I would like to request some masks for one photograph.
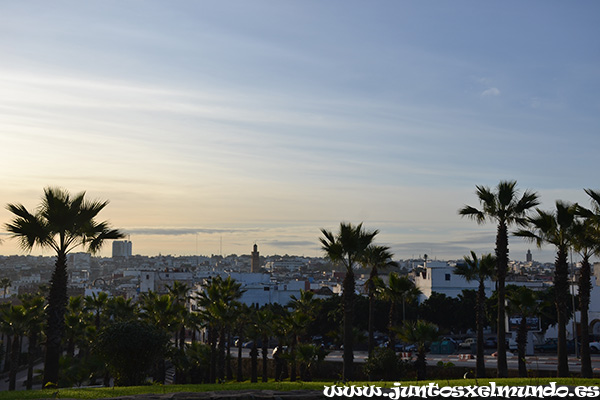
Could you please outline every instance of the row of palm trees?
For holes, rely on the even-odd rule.
[[[374,335],[374,304],[378,297],[390,303],[388,330],[389,339],[388,344],[390,348],[395,349],[396,331],[407,341],[413,343],[420,343],[418,365],[423,367],[418,369],[424,377],[425,355],[425,341],[430,340],[437,331],[437,326],[420,321],[405,325],[404,314],[402,320],[403,324],[399,327],[396,325],[398,306],[416,300],[420,293],[413,282],[406,276],[400,276],[394,272],[389,274],[389,281],[386,286],[379,277],[379,270],[398,265],[392,260],[393,255],[388,247],[372,243],[379,230],[368,231],[364,229],[362,224],[354,225],[350,223],[342,222],[337,233],[324,229],[320,230],[323,235],[320,239],[325,256],[335,264],[342,266],[345,271],[345,275],[342,286],[343,312],[343,367],[342,376],[343,380],[352,380],[354,376],[353,354],[354,336],[354,307],[356,292],[354,269],[359,266],[370,268],[370,275],[365,285],[369,303],[368,329],[369,333],[368,346],[369,355],[373,354],[375,344]],[[419,333],[415,336],[414,332],[431,333],[427,338]]]
[[[515,236],[522,237],[534,243],[539,247],[548,244],[555,246],[556,250],[554,281],[555,303],[557,315],[558,346],[557,353],[558,361],[556,374],[560,377],[569,376],[566,330],[569,290],[568,252],[572,249],[578,252],[582,258],[579,285],[579,293],[581,316],[581,343],[582,377],[592,377],[591,361],[589,351],[589,337],[588,314],[591,286],[590,257],[600,254],[600,191],[585,189],[591,200],[591,210],[578,204],[556,201],[556,210],[545,211],[538,208],[539,200],[537,193],[528,190],[519,196],[515,181],[501,181],[494,190],[485,186],[478,186],[476,191],[481,207],[464,206],[458,211],[459,215],[473,219],[480,224],[490,220],[497,223],[495,258],[488,254],[479,261],[474,253],[466,260],[467,268],[460,273],[468,279],[480,281],[480,296],[483,296],[481,280],[493,275],[496,280],[498,300],[497,341],[497,377],[506,377],[508,373],[506,354],[505,306],[506,300],[505,280],[508,267],[508,231],[511,226],[518,226],[517,230],[512,232]],[[484,371],[481,343],[481,326],[478,330],[477,367],[478,375],[483,376]],[[519,359],[524,358],[524,345],[519,350]],[[522,295],[521,301],[526,300],[524,296],[532,296],[523,292],[513,296]],[[519,365],[520,373],[525,373],[525,363]],[[481,302],[479,302],[478,315],[481,315]],[[482,323],[481,316],[478,316],[478,327]],[[519,299],[513,297],[513,303],[519,303]],[[489,268],[495,262],[495,269]],[[529,298],[528,303],[536,303]]]

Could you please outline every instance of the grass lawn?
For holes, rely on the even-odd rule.
[[[265,383],[232,382],[221,384],[179,385],[169,385],[165,386],[157,385],[132,387],[64,389],[57,389],[25,391],[0,392],[0,400],[11,400],[30,399],[53,398],[94,399],[151,393],[194,392],[229,390],[272,390],[281,391],[304,390],[313,390],[322,391],[325,386],[331,386],[335,382],[271,382]],[[539,385],[545,385],[553,381],[558,385],[581,386],[600,386],[600,379],[564,378],[508,378],[506,379],[482,379],[478,380],[472,379],[420,381],[402,381],[402,386],[436,383],[440,386],[463,386],[476,385],[480,386],[489,385],[489,382],[494,382],[498,385],[510,386]],[[394,382],[352,382],[355,386],[372,385],[389,388],[394,386]]]

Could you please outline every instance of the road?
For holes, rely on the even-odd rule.
[[[549,371],[556,370],[557,366],[557,359],[556,355],[546,353],[526,357],[527,366],[528,370],[544,370]],[[428,353],[427,356],[427,361],[429,365],[435,365],[438,361],[451,362],[457,366],[464,367],[475,367],[476,359],[460,359],[461,355],[457,354],[444,355]],[[343,362],[343,352],[340,350],[335,350],[330,352],[326,358],[326,361],[339,362]],[[569,371],[580,371],[581,367],[581,363],[579,359],[573,356],[569,356]],[[508,368],[511,370],[518,370],[518,360],[515,354],[507,353]],[[486,368],[497,368],[497,359],[490,355],[485,355],[485,362]],[[355,362],[360,363],[365,362],[367,355],[367,351],[354,351]],[[600,355],[592,355],[592,367],[596,373],[600,373]],[[243,349],[243,357],[249,357],[249,349]],[[272,359],[272,350],[269,348],[268,358]],[[237,356],[237,350],[231,356]],[[259,349],[259,358],[263,356]]]
[[[534,370],[555,371],[557,367],[557,360],[556,355],[545,354],[543,355],[527,356],[527,366],[528,370]],[[452,354],[449,355],[427,354],[427,361],[429,365],[436,365],[439,361],[448,362],[452,362],[455,366],[462,367],[470,367],[475,368],[476,359],[460,359],[466,355]],[[343,351],[335,350],[330,352],[325,361],[338,362],[343,362]],[[574,372],[581,370],[581,363],[579,359],[572,356],[569,359],[569,370]],[[23,384],[26,379],[27,371],[23,370],[18,373],[17,378],[17,390],[24,390]],[[516,356],[512,355],[507,358],[509,370],[518,370],[518,361]],[[364,363],[367,357],[367,351],[354,351],[356,363]],[[595,373],[600,373],[600,355],[592,355],[592,366]],[[496,369],[496,358],[488,354],[485,358],[486,368]],[[0,379],[0,391],[4,391],[8,390],[8,376]],[[243,358],[249,358],[250,349],[243,349]],[[232,349],[231,353],[232,357],[237,357],[237,349]],[[41,364],[35,366],[35,370],[41,370],[44,366]],[[268,358],[272,360],[272,349],[269,349]],[[34,385],[34,389],[41,389],[41,384]],[[259,358],[263,356],[260,349],[259,351]]]

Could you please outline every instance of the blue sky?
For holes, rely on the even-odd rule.
[[[493,252],[494,225],[479,226],[456,215],[463,204],[477,205],[475,185],[495,186],[499,180],[517,180],[520,188],[538,191],[547,210],[559,199],[589,204],[582,188],[599,189],[597,167],[600,119],[600,4],[593,1],[424,2],[418,1],[172,1],[0,1],[0,116],[2,203],[19,202],[34,208],[45,186],[52,185],[112,201],[103,216],[130,234],[139,254],[248,254],[256,241],[262,253],[319,255],[319,228],[335,229],[340,221],[360,222],[381,232],[377,242],[391,246],[398,259],[426,254],[439,258],[459,258],[471,251]],[[543,252],[511,238],[511,256],[520,260],[529,246],[537,259],[553,260],[551,248]],[[8,238],[0,247],[1,254],[17,254],[16,244]],[[11,215],[2,209],[0,221],[7,222]]]

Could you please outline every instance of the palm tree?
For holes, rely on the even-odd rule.
[[[581,338],[581,371],[582,377],[587,378],[593,377],[593,373],[589,345],[590,340],[589,329],[589,308],[591,289],[591,268],[590,259],[592,255],[598,255],[600,252],[600,193],[589,189],[585,189],[586,193],[591,197],[592,205],[592,210],[579,206],[577,208],[577,213],[586,219],[577,222],[574,233],[573,242],[573,248],[582,256],[579,281],[579,291]]]
[[[508,376],[508,370],[506,354],[505,305],[505,280],[508,267],[508,229],[510,225],[526,226],[527,222],[526,215],[527,211],[539,204],[537,193],[525,191],[519,199],[515,181],[500,181],[495,191],[485,186],[477,186],[477,193],[481,206],[481,210],[471,206],[465,206],[458,211],[459,215],[470,218],[481,224],[488,220],[497,224],[496,247],[495,251],[498,301],[498,317],[497,374],[500,379]]]
[[[375,299],[377,291],[377,284],[379,269],[391,267],[396,267],[398,264],[392,260],[393,255],[392,254],[387,246],[369,245],[366,250],[361,263],[366,267],[371,269],[369,278],[365,284],[369,300],[368,342],[368,354],[371,355],[375,346],[374,333],[374,313]]]
[[[107,305],[108,301],[108,294],[104,292],[99,292],[98,294],[94,293],[91,295],[86,296],[84,300],[85,304],[85,309],[94,313],[95,328],[100,331],[101,319],[101,314],[105,309]]]
[[[25,295],[19,296],[25,311],[26,322],[25,322],[28,341],[28,364],[26,388],[28,390],[32,390],[34,364],[36,355],[39,351],[37,346],[43,327],[43,318],[45,302],[44,298],[40,294],[36,295]]]
[[[106,318],[108,318],[115,322],[124,322],[131,321],[137,318],[138,308],[139,304],[133,302],[132,298],[127,298],[127,299],[122,296],[118,296],[116,297],[112,297],[107,300],[105,308]]]
[[[409,322],[403,325],[399,331],[399,335],[403,341],[417,345],[417,359],[416,363],[417,373],[417,380],[422,380],[426,379],[426,343],[436,341],[439,336],[439,328],[434,324],[423,320],[419,320],[415,322]]]
[[[7,294],[8,288],[12,286],[12,283],[10,279],[5,277],[0,279],[0,287],[3,289],[4,293],[3,297],[6,298]]]
[[[517,332],[518,365],[519,377],[527,377],[527,369],[525,357],[527,340],[527,333],[528,329],[527,320],[528,318],[539,314],[540,309],[536,293],[527,287],[522,286],[507,294],[509,312],[514,315],[519,315],[521,319]]]
[[[416,301],[418,297],[422,293],[420,289],[416,287],[415,283],[406,276],[399,276],[397,273],[393,272],[389,274],[389,281],[387,286],[381,286],[378,288],[382,298],[386,300],[390,303],[389,318],[388,323],[389,341],[388,345],[393,351],[395,348],[395,332],[394,328],[397,317],[396,315],[399,303],[403,305],[406,301],[411,302]],[[403,311],[402,323],[404,324],[404,320],[405,316]]]
[[[6,227],[13,237],[19,239],[22,249],[30,250],[37,246],[54,250],[57,256],[53,273],[51,278],[47,310],[46,349],[43,384],[58,383],[60,348],[64,330],[64,318],[67,301],[67,254],[80,245],[93,254],[98,251],[106,240],[122,238],[124,236],[119,230],[111,229],[107,222],[99,222],[95,220],[100,211],[108,205],[108,201],[88,201],[85,197],[85,191],[72,197],[66,190],[48,187],[44,189],[44,195],[40,205],[35,213],[30,213],[22,204],[8,204],[7,209],[16,216]]]
[[[566,330],[566,324],[568,320],[569,274],[567,257],[569,249],[572,244],[576,222],[576,214],[577,206],[560,201],[556,201],[556,211],[548,212],[536,209],[538,215],[527,218],[532,230],[518,230],[515,235],[523,237],[541,247],[545,242],[554,245],[557,250],[555,262],[554,282],[555,294],[555,303],[557,311],[558,345],[557,350],[558,365],[557,370],[558,377],[565,377],[569,376]]]
[[[323,235],[320,239],[321,244],[327,258],[335,264],[342,264],[346,271],[343,283],[343,300],[344,304],[343,333],[343,342],[344,346],[343,357],[343,380],[353,380],[353,327],[355,284],[354,268],[356,264],[360,262],[367,248],[372,242],[374,238],[378,233],[378,230],[370,231],[365,231],[361,223],[355,226],[350,223],[341,222],[337,235],[328,230],[320,229]]]
[[[479,261],[475,252],[471,251],[471,257],[464,256],[465,264],[457,264],[455,268],[455,274],[463,276],[467,282],[478,281],[476,321],[477,328],[476,373],[478,378],[485,378],[484,345],[485,307],[485,281],[494,275],[494,268],[496,264],[496,260],[494,256],[490,254],[483,255]]]
[[[183,349],[185,340],[186,323],[188,319],[188,307],[187,307],[189,298],[188,293],[191,289],[187,284],[175,281],[172,286],[167,286],[168,291],[173,299],[173,306],[178,309],[177,317],[179,328],[176,334],[176,343],[178,343],[180,349]]]
[[[238,352],[237,356],[236,375],[236,380],[239,382],[243,381],[242,354],[242,347],[246,332],[249,326],[252,322],[251,317],[251,310],[249,306],[240,302],[236,307],[236,318],[233,326],[234,332],[238,335],[237,348]]]
[[[1,318],[5,325],[4,329],[6,333],[12,336],[12,342],[10,352],[9,391],[12,391],[16,389],[16,377],[19,365],[21,342],[23,336],[27,328],[27,318],[25,308],[21,305],[12,305],[1,310],[3,311]]]
[[[241,298],[245,290],[241,289],[241,283],[237,282],[229,276],[225,279],[217,276],[210,280],[202,293],[196,297],[197,302],[201,309],[200,313],[208,323],[209,342],[211,343],[211,374],[210,378],[211,382],[218,376],[220,379],[224,379],[225,373],[225,344],[228,333],[233,327],[238,306],[237,300]],[[216,348],[217,338],[219,345],[218,349]]]

